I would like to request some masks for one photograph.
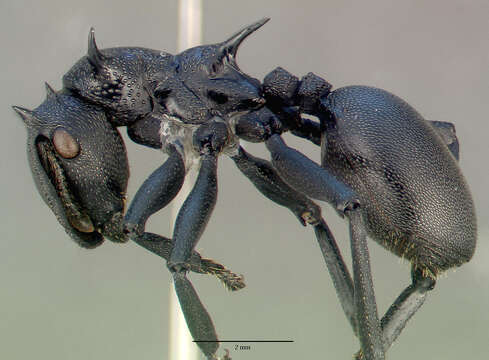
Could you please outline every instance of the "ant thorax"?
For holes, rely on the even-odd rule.
[[[200,155],[195,147],[194,148],[193,139],[194,133],[201,124],[191,124],[185,123],[177,118],[164,114],[161,123],[159,133],[162,145],[160,150],[167,152],[170,145],[174,146],[180,154],[184,160],[186,173],[195,165],[199,163]],[[235,135],[234,122],[235,115],[227,121],[217,116],[210,121],[217,121],[225,123],[228,128],[228,138],[226,144],[221,152],[229,156],[236,155],[239,147],[239,138]]]

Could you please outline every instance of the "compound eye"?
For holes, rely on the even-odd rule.
[[[80,151],[80,147],[78,143],[73,136],[69,134],[66,130],[62,128],[57,128],[54,132],[52,139],[53,144],[58,154],[64,158],[69,159],[76,157]]]

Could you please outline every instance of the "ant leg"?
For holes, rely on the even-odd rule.
[[[291,210],[300,222],[304,226],[308,223],[314,226],[316,237],[329,272],[332,278],[339,299],[344,312],[356,334],[356,320],[353,297],[353,283],[347,267],[344,262],[335,240],[325,221],[321,218],[321,208],[304,195],[290,187],[277,173],[270,162],[253,156],[247,153],[241,146],[236,154],[232,158],[239,169],[254,185],[263,195],[274,202]]]
[[[381,327],[379,322],[370,265],[366,231],[363,221],[359,205],[345,212],[350,221],[350,233],[352,257],[354,286],[354,294],[355,306],[357,314],[357,321],[359,332],[359,337],[363,353],[365,354],[366,359],[379,360],[385,358]]]
[[[173,234],[174,244],[170,258],[171,267],[177,267],[186,263],[190,257],[193,249],[200,238],[206,226],[216,202],[217,194],[217,154],[206,154],[201,156],[201,164],[197,180],[192,190],[181,207],[176,220]]]
[[[356,196],[352,189],[337,179],[329,172],[296,150],[288,147],[279,135],[273,134],[265,143],[271,154],[273,167],[277,170],[279,176],[283,179],[293,188],[309,197],[327,202],[335,207],[342,217],[343,211],[350,205],[359,201],[354,197]]]
[[[193,339],[198,341],[197,344],[201,350],[209,360],[215,359],[215,354],[219,346],[217,335],[211,318],[201,301],[191,282],[187,279],[186,272],[180,271],[174,271],[173,276],[174,284],[176,293],[189,330]]]
[[[191,255],[206,226],[216,202],[217,194],[217,163],[218,155],[228,138],[227,125],[222,122],[210,120],[210,122],[202,125],[195,131],[193,138],[194,147],[200,154],[201,163],[199,173],[193,188],[181,207],[176,220],[173,235],[174,243],[167,266],[172,273],[175,289],[190,332],[194,340],[202,340],[196,343],[209,360],[214,358],[219,345],[217,335],[212,320],[191,283],[187,278],[187,272],[190,268]]]
[[[175,146],[169,146],[167,151],[169,156],[165,163],[153,172],[138,190],[125,216],[124,223],[124,232],[132,239],[140,235],[144,232],[146,221],[150,216],[164,207],[171,202],[180,190],[184,181],[185,175],[185,167],[184,160],[182,156]]]
[[[169,146],[167,151],[170,156],[165,163],[152,173],[139,189],[130,207],[125,216],[124,225],[124,232],[135,242],[139,245],[160,256],[168,260],[173,243],[171,240],[155,234],[144,232],[146,221],[150,216],[164,207],[174,198],[181,188],[185,175],[185,168],[184,161],[179,151],[173,146]],[[190,270],[197,273],[214,275],[222,281],[226,288],[233,291],[241,289],[245,286],[242,276],[233,273],[220,264],[210,259],[202,259],[198,253],[193,252]]]
[[[174,230],[174,243],[168,263],[168,267],[172,273],[177,296],[189,330],[194,340],[206,340],[211,342],[197,342],[198,346],[208,358],[212,359],[218,347],[217,336],[213,323],[207,311],[201,302],[195,290],[185,274],[190,267],[190,260],[193,249],[198,241],[209,219],[216,200],[217,192],[217,181],[216,177],[217,163],[217,157],[212,155],[203,155],[201,162],[201,167],[194,187],[182,206],[177,217]]]
[[[280,178],[270,162],[253,156],[245,151],[242,147],[239,147],[237,153],[231,156],[237,167],[253,184],[263,195],[274,202],[291,210],[303,226],[306,226],[306,222],[311,223],[312,219],[319,221],[321,214],[320,208],[304,195],[294,190]]]
[[[346,316],[352,327],[354,333],[357,337],[359,336],[356,312],[354,298],[354,286],[353,281],[346,265],[342,257],[336,242],[327,224],[321,218],[321,222],[317,225],[315,225],[315,233],[324,259],[327,266],[338,296],[341,305]]]
[[[265,143],[272,156],[272,164],[282,178],[291,186],[304,194],[313,198],[325,201],[333,205],[340,214],[348,218],[350,227],[350,236],[352,252],[353,271],[354,301],[359,338],[362,350],[368,360],[381,360],[385,358],[380,323],[378,317],[368,253],[366,231],[361,212],[361,205],[352,189],[337,179],[329,172],[299,152],[286,146],[280,136],[272,135]]]
[[[381,320],[383,343],[385,352],[390,347],[397,338],[407,323],[423,304],[427,296],[427,292],[434,288],[436,281],[430,277],[424,275],[421,269],[413,267],[411,272],[412,280],[412,284],[407,287],[398,297],[389,308]],[[362,351],[359,351],[355,356],[356,359],[363,359]]]
[[[189,261],[189,270],[196,273],[203,274],[208,274],[216,276],[228,290],[233,291],[239,290],[245,287],[244,279],[242,275],[235,274],[222,265],[211,259],[202,258],[198,252],[193,251]],[[136,237],[133,241],[142,247],[168,261],[170,257],[171,250],[173,247],[173,241],[163,236],[148,232],[144,232],[141,236]]]

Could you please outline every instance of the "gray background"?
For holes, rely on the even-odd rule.
[[[62,76],[85,52],[88,27],[95,26],[100,47],[140,46],[176,52],[176,1],[0,1],[1,72],[1,150],[0,333],[0,359],[163,359],[167,358],[169,275],[162,260],[133,244],[119,245],[108,243],[94,251],[82,250],[71,242],[35,190],[25,155],[25,129],[10,105],[19,105],[34,108],[44,100],[44,80],[59,90]],[[455,122],[461,145],[461,166],[474,194],[479,220],[479,244],[472,262],[442,277],[424,305],[389,352],[389,359],[438,359],[487,358],[489,335],[488,190],[488,170],[489,8],[488,1],[209,1],[204,4],[204,42],[219,42],[245,25],[269,15],[273,20],[244,43],[237,58],[242,70],[259,78],[279,65],[300,76],[312,70],[338,87],[350,84],[367,84],[384,88],[404,98],[429,119]],[[219,176],[219,199],[214,215],[197,248],[206,256],[221,261],[237,272],[245,274],[248,288],[236,293],[226,292],[214,278],[191,275],[223,339],[294,339],[293,344],[251,344],[251,351],[232,351],[233,359],[349,359],[359,347],[340,308],[311,230],[302,228],[288,211],[265,200],[239,172],[228,158],[221,158]],[[409,266],[370,241],[370,245],[379,310],[382,314],[409,281]],[[163,160],[159,152],[145,149],[128,142],[129,158],[132,170],[129,192],[130,198],[144,179]],[[325,206],[325,213],[349,262],[349,253],[345,224]],[[148,229],[169,236],[170,210],[165,209],[154,217]],[[318,161],[320,150],[302,141],[287,137],[288,142]],[[262,145],[249,147],[255,154],[266,156]]]

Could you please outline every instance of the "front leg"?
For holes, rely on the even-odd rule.
[[[185,178],[185,166],[183,157],[176,146],[170,145],[167,150],[169,157],[164,164],[154,171],[138,190],[125,216],[124,223],[124,230],[128,235],[132,239],[143,234],[146,222],[150,216],[164,207],[173,200],[181,188]]]

